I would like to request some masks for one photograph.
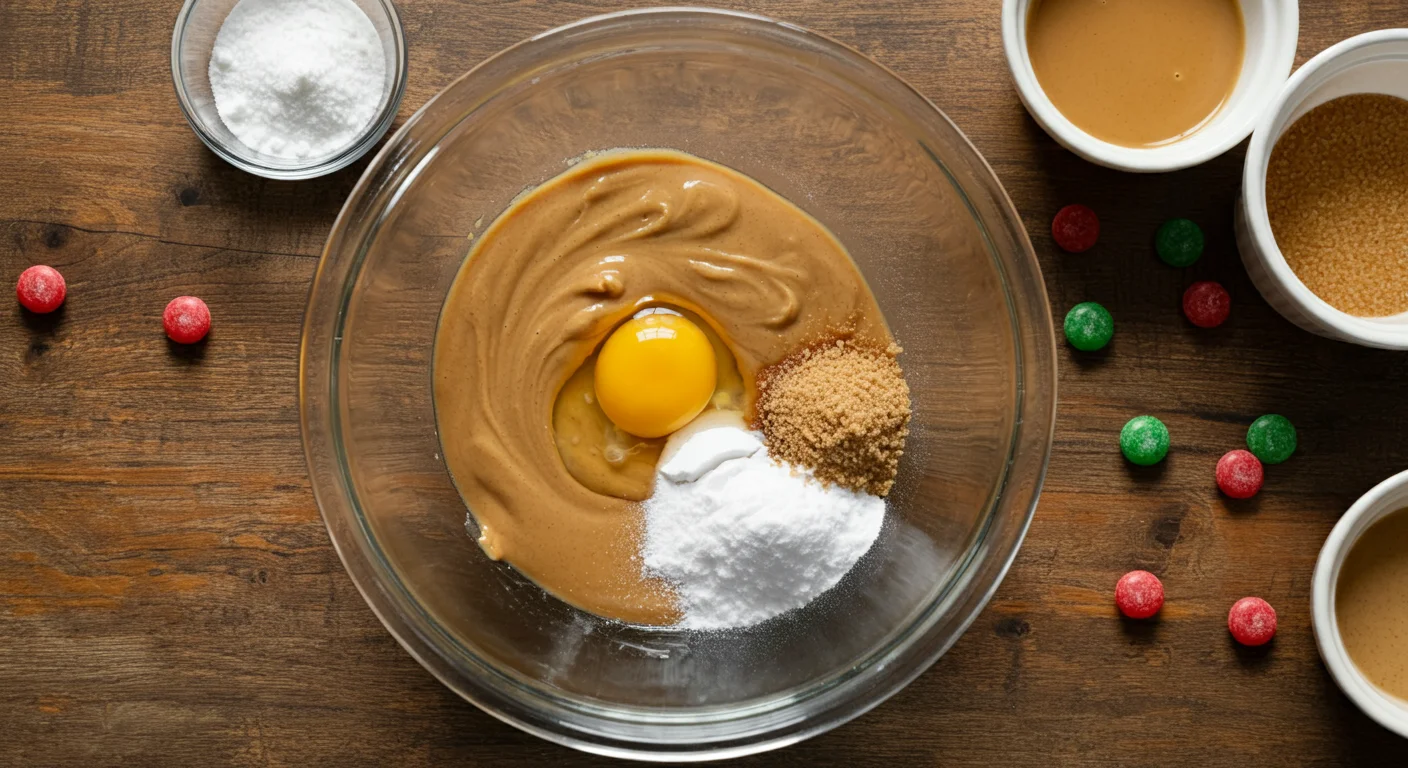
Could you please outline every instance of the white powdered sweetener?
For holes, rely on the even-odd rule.
[[[763,447],[761,439],[755,434],[742,429],[730,427],[710,427],[690,435],[671,456],[661,461],[658,471],[661,476],[676,483],[695,481],[725,461],[751,456]]]
[[[653,496],[645,502],[646,530],[642,556],[646,571],[673,584],[684,614],[680,626],[693,629],[723,629],[749,626],[807,604],[835,585],[872,546],[882,526],[886,503],[879,497],[842,488],[823,486],[804,470],[775,462],[761,446],[739,459],[730,456],[759,437],[754,433],[726,436],[716,427],[687,436],[675,456],[690,456],[691,471],[676,476],[696,476],[698,480],[677,482],[659,475]],[[718,461],[701,460],[690,444],[702,441],[719,447]]]
[[[304,160],[331,155],[351,145],[376,116],[385,92],[386,59],[382,43],[369,17],[352,0],[241,0],[225,19],[217,35],[209,67],[210,84],[221,120],[240,141],[254,150],[288,160]]]

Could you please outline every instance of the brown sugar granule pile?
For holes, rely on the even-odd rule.
[[[900,348],[876,349],[841,339],[802,350],[760,374],[757,424],[771,457],[811,469],[818,480],[885,497],[891,490],[905,443],[911,414],[909,389],[895,357]]]
[[[1340,97],[1317,107],[1296,121],[1275,144],[1269,164],[1266,187],[1268,213],[1275,238],[1291,269],[1311,291],[1342,312],[1365,317],[1386,316],[1408,311],[1408,100],[1380,94],[1359,94]]]

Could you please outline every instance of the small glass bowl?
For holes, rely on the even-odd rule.
[[[368,152],[390,130],[406,90],[408,62],[405,36],[398,14],[391,0],[351,0],[368,16],[380,37],[386,57],[386,86],[377,115],[357,140],[332,154],[310,159],[293,161],[258,152],[241,142],[225,125],[219,116],[209,82],[208,68],[217,35],[224,21],[239,0],[186,0],[176,20],[172,40],[171,68],[175,90],[183,113],[195,133],[213,152],[232,165],[259,176],[273,179],[298,180],[322,176],[346,167]]]

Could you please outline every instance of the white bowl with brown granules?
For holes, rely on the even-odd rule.
[[[1255,130],[1246,157],[1242,196],[1236,212],[1237,244],[1248,273],[1267,301],[1294,324],[1319,335],[1372,347],[1408,350],[1408,28],[1365,33],[1334,45],[1308,61],[1289,81]]]

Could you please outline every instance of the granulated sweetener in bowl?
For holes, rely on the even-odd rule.
[[[297,180],[322,176],[343,169],[370,151],[392,126],[405,93],[408,64],[404,32],[392,0],[185,0],[173,26],[171,68],[178,104],[197,137],[221,159],[249,173],[272,179]]]
[[[744,431],[741,424],[681,433],[673,458],[662,462],[655,492],[645,503],[645,539],[641,557],[646,570],[672,584],[684,615],[678,625],[686,629],[713,630],[750,626],[805,605],[836,585],[871,547],[880,532],[885,514],[885,500],[872,494],[820,483],[809,470],[773,460],[762,444],[762,434]],[[685,472],[676,472],[680,463],[690,465]]]
[[[1267,170],[1266,205],[1272,231],[1288,266],[1312,292],[1340,311],[1360,317],[1385,317],[1408,311],[1408,100],[1385,94],[1361,93],[1343,96],[1320,105],[1298,119],[1275,144]]]
[[[1235,223],[1238,249],[1250,278],[1267,302],[1287,319],[1306,330],[1325,337],[1376,348],[1408,350],[1408,269],[1408,230],[1402,226],[1408,214],[1408,94],[1408,29],[1385,29],[1358,35],[1327,48],[1300,67],[1262,118],[1248,147]]]
[[[386,89],[386,60],[381,40],[369,17],[352,0],[241,0],[221,25],[209,63],[209,80],[220,119],[241,142],[255,151],[286,160],[309,160],[331,155],[353,144],[376,118]]]

